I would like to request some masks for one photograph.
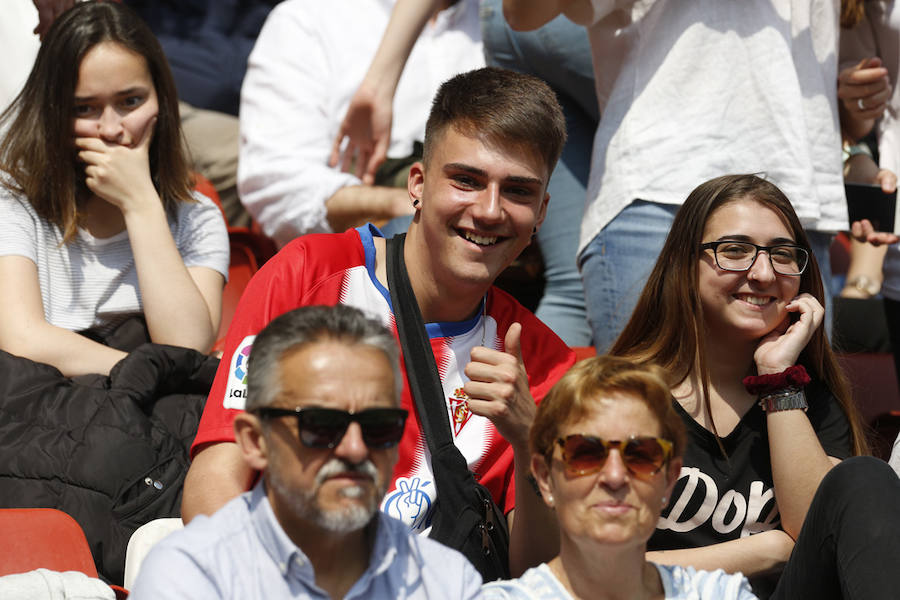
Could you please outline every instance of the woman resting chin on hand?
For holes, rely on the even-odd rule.
[[[0,314],[0,350],[58,367],[63,374],[107,373],[125,354],[93,340],[107,335],[130,316],[143,315],[151,341],[208,351],[214,342],[221,311],[221,295],[229,262],[227,232],[219,210],[208,198],[191,194],[192,180],[182,148],[175,86],[166,59],[155,37],[139,17],[118,3],[79,2],[51,25],[22,93],[0,118],[0,125],[9,129],[0,144],[0,276],[4,309]]]
[[[648,547],[651,561],[745,573],[761,596],[774,590],[774,598],[859,598],[892,597],[900,587],[900,571],[893,567],[900,552],[900,480],[882,461],[850,456],[867,453],[860,418],[824,332],[823,290],[818,267],[791,203],[775,185],[753,175],[726,175],[696,187],[679,211],[630,321],[610,353],[665,368],[676,411],[686,426],[688,441],[681,472]],[[859,595],[843,593],[854,588]]]

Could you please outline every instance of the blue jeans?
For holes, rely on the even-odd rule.
[[[598,354],[606,352],[624,328],[655,264],[679,206],[636,200],[621,212],[590,242],[581,255],[581,268],[589,317]]]
[[[556,92],[566,118],[568,139],[559,162],[550,179],[548,188],[551,198],[545,220],[537,235],[545,267],[546,287],[535,314],[571,346],[586,346],[591,342],[582,284],[575,259],[584,207],[593,137],[598,119],[590,49],[585,29],[560,16],[536,31],[524,33],[511,31],[502,14],[501,0],[486,0],[482,5],[482,30],[486,60],[489,64],[535,75],[545,80]]]
[[[624,328],[658,258],[679,206],[636,200],[621,212],[590,242],[581,255],[581,268],[589,317],[598,353],[607,352]],[[812,249],[824,277],[826,306],[826,331],[830,338],[832,308],[831,291],[828,287],[830,270],[829,246],[832,238],[831,234],[815,231],[806,231]]]

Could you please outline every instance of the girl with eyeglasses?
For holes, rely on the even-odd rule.
[[[894,474],[876,459],[847,459],[867,452],[861,421],[822,326],[824,297],[820,274],[803,229],[788,199],[775,185],[753,175],[731,175],[710,180],[694,190],[679,211],[630,321],[610,353],[665,369],[675,408],[686,427],[689,441],[681,473],[648,547],[655,562],[746,573],[758,594],[784,598],[884,597],[900,588],[895,562],[900,552],[900,484]]]
[[[744,576],[657,564],[647,561],[646,546],[680,472],[685,444],[685,429],[671,402],[670,390],[659,367],[637,365],[625,359],[607,356],[590,358],[575,365],[552,389],[539,406],[529,437],[532,454],[532,469],[544,501],[556,511],[560,535],[560,553],[555,559],[530,570],[517,580],[489,583],[482,588],[484,600],[541,600],[582,598],[744,600],[755,598]]]
[[[228,237],[220,211],[209,199],[192,193],[193,182],[182,146],[175,85],[162,49],[145,23],[127,7],[113,2],[80,2],[60,16],[48,30],[24,89],[0,118],[0,239],[0,280],[3,284],[0,318],[0,350],[54,366],[66,376],[108,372],[126,353],[101,343],[130,317],[143,316],[150,341],[208,351],[214,342],[220,318],[221,296],[229,261]]]

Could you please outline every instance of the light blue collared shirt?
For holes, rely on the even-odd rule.
[[[293,598],[310,599],[327,599],[328,595],[315,584],[315,575],[310,561],[285,533],[273,513],[261,479],[254,488],[231,501],[211,517],[198,516],[185,529],[171,534],[153,548],[143,563],[130,595],[131,600],[231,598],[244,600]],[[480,575],[462,554],[430,539],[410,533],[406,525],[378,511],[375,540],[368,568],[346,595],[345,599],[362,598],[418,599],[431,598],[465,599],[478,597],[481,583]]]

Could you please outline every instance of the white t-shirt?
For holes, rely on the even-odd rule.
[[[720,569],[713,571],[699,571],[691,567],[659,565],[654,563],[660,575],[666,600],[756,600],[749,583],[742,574],[729,574]],[[573,600],[571,595],[553,573],[548,565],[544,563],[527,571],[518,579],[487,583],[482,588],[482,600]]]
[[[281,246],[301,234],[332,231],[326,219],[326,200],[343,187],[362,184],[358,177],[327,165],[332,145],[351,99],[363,79],[386,27],[394,0],[286,0],[272,9],[250,56],[242,88],[240,114],[241,142],[237,181],[242,202],[271,238]],[[438,14],[435,21],[426,26],[413,48],[394,97],[389,157],[400,158],[412,155],[414,141],[422,141],[430,104],[440,84],[454,75],[484,66],[477,0],[462,0]]]
[[[56,226],[39,217],[30,203],[0,186],[0,256],[15,255],[30,259],[37,267],[45,318],[52,325],[74,331],[92,331],[102,335],[109,332],[128,317],[142,313],[142,304],[134,258],[126,230],[106,239],[97,238],[81,228],[71,243],[63,244],[63,232]],[[227,230],[219,209],[211,200],[195,192],[196,203],[179,203],[175,217],[169,217],[169,224],[175,244],[187,267],[208,267],[228,277],[229,245]]]
[[[692,0],[641,0],[634,2],[592,0],[593,17],[588,24],[601,117],[593,146],[592,165],[579,252],[624,208],[635,199],[679,205],[698,184],[723,174],[763,172],[787,194],[805,226],[819,231],[847,228],[836,92],[839,3],[834,0]]]

